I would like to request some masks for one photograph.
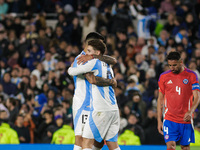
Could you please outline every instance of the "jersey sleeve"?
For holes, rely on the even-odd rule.
[[[159,86],[159,92],[161,92],[164,96],[165,92],[164,79],[164,78],[162,74],[161,74],[159,78],[158,84]]]
[[[200,86],[199,85],[198,78],[195,72],[192,72],[191,75],[190,79],[191,81],[192,86],[192,90],[196,90],[200,91]]]
[[[70,67],[68,70],[69,75],[74,76],[82,74],[89,72],[91,72],[95,65],[96,61],[97,60],[93,59],[84,64],[83,65],[79,65],[75,67]]]

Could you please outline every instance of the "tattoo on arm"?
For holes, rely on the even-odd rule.
[[[115,65],[117,62],[118,61],[114,58],[110,56],[106,55],[93,55],[95,59],[96,58],[102,61],[103,61],[108,64]]]
[[[96,85],[101,86],[113,86],[113,84],[114,84],[112,79],[108,79],[99,77],[95,77],[96,79]]]
[[[114,85],[114,81],[112,79],[108,79],[100,77],[94,76],[94,74],[92,73],[86,73],[85,76],[88,81],[92,84],[94,84],[98,86],[113,86]]]

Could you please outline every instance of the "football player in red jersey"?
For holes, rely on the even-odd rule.
[[[181,150],[190,150],[190,143],[194,143],[194,132],[192,120],[192,115],[198,105],[200,101],[200,92],[199,94],[200,89],[197,76],[194,72],[184,67],[183,63],[180,57],[180,52],[170,52],[167,57],[167,59],[170,70],[165,72],[161,74],[158,82],[159,86],[159,94],[157,103],[158,123],[158,130],[164,137],[167,146],[167,150],[174,150],[176,147],[176,142],[180,140]],[[164,119],[162,123],[162,117],[163,107],[164,109]]]

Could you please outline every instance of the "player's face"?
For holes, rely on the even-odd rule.
[[[95,51],[92,46],[88,45],[87,48],[86,54],[89,55],[93,55],[94,54],[99,55],[98,51]]]
[[[182,65],[181,67],[181,63],[183,62],[176,60],[168,60],[168,65],[170,69],[172,72],[177,74],[180,73]]]

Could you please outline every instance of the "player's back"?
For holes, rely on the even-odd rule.
[[[192,99],[193,97],[192,90],[196,90],[195,89],[196,84],[198,84],[198,79],[195,73],[192,71],[186,68],[185,67],[184,71],[178,74],[173,73],[170,71],[165,72],[160,76],[159,83],[160,90],[165,96],[165,119],[173,121],[179,123],[185,123],[183,120],[184,114],[189,110],[192,105]]]
[[[78,75],[73,77],[74,81],[75,88],[74,92],[72,108],[75,110],[77,110],[81,108],[81,109],[88,110],[89,112],[90,108],[90,90],[89,90],[91,85],[86,78],[82,75]],[[78,66],[77,62],[77,58],[81,55],[86,53],[84,51],[76,57],[74,61],[73,67],[77,67]]]
[[[92,88],[91,95],[92,97],[91,108],[92,106],[91,110],[105,111],[118,110],[118,108],[114,91],[115,90],[111,87],[113,86],[106,86],[102,87],[92,84]],[[109,65],[104,62],[101,61],[97,59],[95,59],[96,63],[92,71],[94,71],[94,75],[99,77],[108,78],[110,79],[114,77],[114,74],[112,69]]]

